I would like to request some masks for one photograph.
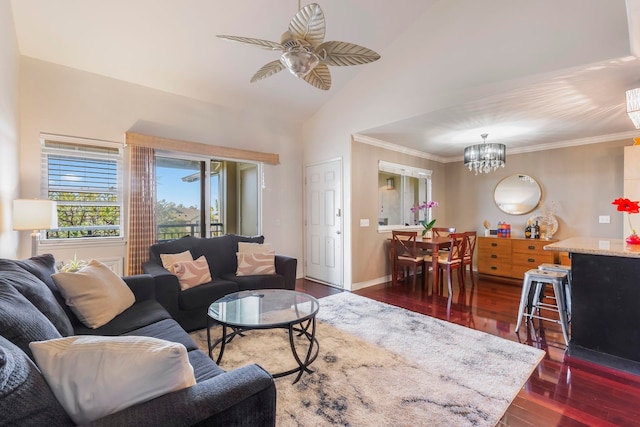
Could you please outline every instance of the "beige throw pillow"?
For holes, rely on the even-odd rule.
[[[197,260],[189,261],[176,262],[170,267],[169,271],[176,275],[180,284],[181,290],[185,290],[212,281],[208,263],[205,257],[201,256]]]
[[[164,268],[169,270],[174,263],[178,262],[189,261],[193,261],[193,258],[189,250],[180,253],[172,254],[159,254]]]
[[[194,371],[189,362],[186,348],[181,344],[150,337],[132,336],[111,337],[93,336],[73,336],[69,337],[30,343],[30,348],[37,364],[57,399],[76,424],[85,424],[133,405],[147,401],[170,392],[189,387],[195,384]]]
[[[236,275],[239,276],[258,275],[275,274],[275,256],[274,252],[264,252],[260,253],[244,252],[237,252],[237,263],[238,265]]]
[[[76,272],[58,272],[51,276],[65,299],[66,303],[81,321],[88,327],[95,329],[109,322],[116,316],[134,304],[135,300],[134,294],[123,280],[107,266],[97,260],[91,260],[87,266]]]
[[[238,242],[238,252],[255,253],[271,252],[272,249],[269,243],[259,244],[261,243]]]

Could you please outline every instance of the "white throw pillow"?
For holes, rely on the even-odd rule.
[[[113,337],[91,336],[72,336],[48,341],[32,342],[29,345],[38,366],[57,399],[75,423],[82,424],[90,422],[138,403],[147,401],[170,392],[189,387],[195,384],[194,371],[189,362],[186,348],[181,344],[150,337],[130,336]]]
[[[174,254],[159,254],[164,268],[169,270],[172,265],[177,262],[189,261],[193,261],[193,257],[189,250],[183,252]]]
[[[261,243],[238,242],[238,252],[249,253],[257,253],[272,252],[272,249],[269,243],[259,244]]]
[[[274,252],[253,253],[249,252],[237,252],[237,267],[236,276],[242,276],[257,275],[276,274],[275,267],[275,256]]]
[[[204,255],[196,259],[198,260],[177,262],[172,265],[169,270],[172,273],[178,278],[181,290],[185,290],[205,283],[211,282],[212,278],[211,277],[208,263]]]
[[[116,316],[134,304],[135,300],[134,294],[123,280],[107,266],[97,260],[91,260],[87,266],[76,272],[58,272],[51,276],[65,299],[66,303],[81,321],[88,327],[95,329],[109,322]]]

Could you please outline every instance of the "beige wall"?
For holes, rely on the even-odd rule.
[[[511,155],[507,152],[507,165],[493,173],[475,175],[458,162],[447,164],[445,169],[446,191],[445,204],[452,207],[448,211],[448,220],[458,228],[484,232],[483,221],[487,220],[494,226],[500,221],[506,221],[512,225],[512,237],[523,237],[527,219],[532,215],[541,213],[540,207],[526,215],[508,215],[499,210],[493,200],[493,191],[497,183],[506,176],[517,173],[530,175],[538,181],[542,189],[542,197],[548,206],[553,201],[557,206],[556,215],[559,225],[555,238],[561,239],[576,236],[622,238],[622,218],[611,203],[614,199],[622,196],[623,186],[623,147],[632,144],[632,139]],[[597,219],[601,215],[609,215],[611,222],[607,224],[600,224]]]
[[[280,154],[280,165],[265,165],[263,185],[263,233],[278,253],[289,255],[302,260],[302,149],[299,143],[301,132],[299,126],[246,112],[210,104],[77,70],[22,57],[20,73],[21,80],[20,111],[21,127],[20,143],[22,155],[20,162],[20,179],[23,197],[38,197],[40,190],[40,157],[39,136],[40,132],[120,142],[124,141],[124,133],[130,131],[209,144]],[[101,257],[124,256],[124,246],[108,247],[102,245],[82,248],[83,257]],[[63,253],[63,247],[44,247],[41,252]],[[28,255],[28,241],[22,240],[21,256]],[[299,261],[299,276],[303,265]]]
[[[621,238],[623,217],[610,202],[623,195],[623,147],[633,144],[632,139],[542,151],[507,155],[507,166],[491,173],[475,175],[458,162],[444,164],[356,142],[352,143],[352,190],[353,198],[351,226],[353,231],[352,250],[352,289],[357,289],[386,281],[390,272],[387,254],[389,233],[378,233],[376,225],[378,205],[378,160],[384,160],[433,170],[433,199],[441,203],[433,214],[440,225],[455,227],[459,230],[475,230],[479,233],[484,233],[483,220],[488,220],[494,227],[499,220],[511,223],[514,237],[523,237],[527,218],[542,211],[539,207],[529,214],[519,216],[503,214],[493,201],[493,191],[497,183],[506,176],[517,173],[527,174],[535,178],[541,185],[543,201],[556,203],[559,226],[556,237],[561,239],[576,236]],[[599,224],[599,215],[609,215],[611,223]],[[360,218],[370,220],[370,227],[359,227]]]
[[[380,160],[432,170],[432,199],[438,201],[443,201],[445,196],[445,166],[441,163],[355,141],[352,144],[351,154],[352,188],[351,224],[352,234],[352,278],[351,289],[354,290],[387,280],[390,275],[387,253],[388,241],[391,232],[378,232],[377,223],[378,215],[378,164]],[[434,209],[434,216],[439,224],[447,223],[447,207],[444,202],[439,207]],[[360,227],[360,219],[369,219],[369,227]]]
[[[12,201],[19,195],[18,167],[17,169],[19,153],[18,122],[18,79],[19,59],[17,43],[12,15],[11,5],[9,1],[0,1],[0,142],[0,257],[12,258],[16,256],[18,248],[18,233],[12,231]]]

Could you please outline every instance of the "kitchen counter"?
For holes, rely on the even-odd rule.
[[[588,237],[574,237],[544,246],[545,250],[575,253],[623,257],[640,258],[640,245],[627,245],[623,239],[592,238]]]
[[[571,335],[566,354],[570,356],[640,375],[640,311],[637,306],[640,301],[640,247],[629,245],[622,239],[609,239],[576,237],[545,245],[545,250],[569,252],[572,266],[571,287]]]

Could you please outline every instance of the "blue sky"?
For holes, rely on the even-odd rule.
[[[157,189],[157,200],[159,201],[164,199],[177,204],[182,204],[187,207],[194,206],[199,207],[200,181],[188,182],[183,182],[182,178],[191,174],[187,171],[182,169],[157,167],[156,171]],[[218,187],[212,189],[212,200],[218,197]]]

